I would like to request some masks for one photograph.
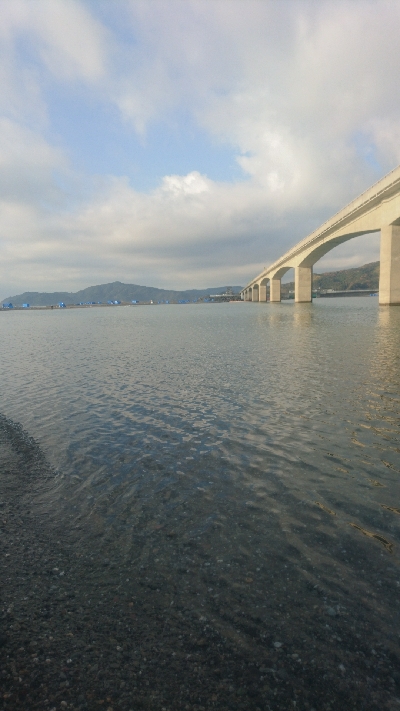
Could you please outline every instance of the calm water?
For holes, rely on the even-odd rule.
[[[374,297],[315,301],[312,305],[242,303],[211,305],[101,308],[0,314],[1,354],[1,412],[21,424],[40,444],[57,473],[35,502],[44,515],[57,517],[79,534],[77,546],[96,539],[95,561],[120,560],[124,587],[129,587],[128,569],[141,576],[159,592],[171,586],[171,600],[182,598],[187,606],[200,611],[218,633],[256,646],[277,639],[286,645],[291,634],[303,639],[321,622],[325,635],[334,635],[329,622],[339,616],[350,626],[358,609],[357,629],[365,636],[373,635],[374,625],[393,644],[398,644],[397,592],[399,584],[400,520],[400,493],[400,308],[379,309]],[[305,591],[318,589],[322,594],[317,621]],[[249,625],[231,616],[240,608]]]

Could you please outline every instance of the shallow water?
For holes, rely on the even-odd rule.
[[[208,527],[210,506],[202,507],[204,496],[215,501],[214,517],[219,515],[218,504],[232,499],[248,520],[246,501],[254,498],[259,514],[269,514],[272,500],[282,508],[274,514],[283,528],[287,515],[296,521],[296,505],[313,509],[315,498],[342,516],[350,515],[365,524],[387,526],[393,520],[379,508],[399,497],[400,313],[398,309],[377,309],[375,298],[316,302],[311,306],[236,304],[75,310],[1,314],[1,411],[18,422],[39,441],[53,466],[60,472],[69,497],[78,494],[80,514],[87,515],[102,501],[105,516],[120,528],[131,525],[138,499],[151,508],[152,498],[168,490],[174,501],[161,509],[154,502],[153,515],[168,517],[186,505],[195,507],[197,527]],[[178,529],[190,535],[192,522],[181,520]]]
[[[121,594],[129,595],[132,578],[141,578],[162,609],[178,603],[197,614],[214,633],[257,654],[287,646],[314,641],[320,625],[320,643],[327,651],[336,634],[331,625],[339,620],[372,647],[375,632],[395,650],[399,644],[398,611],[400,525],[400,308],[379,308],[374,297],[315,301],[312,305],[243,303],[177,306],[130,307],[0,313],[1,412],[21,425],[36,439],[56,472],[31,502],[42,516],[57,520],[74,533],[74,548],[92,561],[98,581],[117,577]],[[314,591],[319,591],[318,605],[312,605]]]

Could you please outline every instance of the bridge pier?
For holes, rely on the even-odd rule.
[[[380,248],[380,266],[379,289],[379,305],[400,305],[400,225],[388,225],[381,227]]]
[[[299,267],[295,267],[295,302],[300,303],[308,303],[312,301],[312,293],[313,271],[312,265],[311,267],[297,266]]]
[[[279,278],[271,278],[270,281],[270,302],[280,302],[281,300],[281,279]]]
[[[252,301],[254,302],[258,302],[259,300],[259,289],[257,285],[255,286],[253,286],[252,295]]]
[[[262,302],[266,302],[267,300],[267,286],[265,285],[260,285],[259,288],[259,301]]]
[[[400,305],[400,166],[398,166],[315,230],[286,253],[279,259],[260,273],[246,286],[244,291],[248,290],[252,301],[252,287],[263,285],[270,279],[270,302],[279,302],[281,298],[280,279],[290,269],[295,267],[295,302],[312,302],[312,268],[303,266],[307,264],[314,264],[332,249],[355,237],[380,231],[381,235],[379,295],[379,304],[384,305]],[[259,299],[263,301],[264,295],[263,290],[259,289]]]

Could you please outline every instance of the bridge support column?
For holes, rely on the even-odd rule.
[[[253,293],[252,291],[253,296],[252,300],[255,302],[258,302],[259,300],[259,288],[254,288],[253,286]]]
[[[270,302],[280,302],[281,300],[281,279],[279,278],[273,278],[271,279],[270,280]]]
[[[295,302],[300,303],[308,303],[312,301],[312,293],[313,271],[313,267],[303,267],[295,267]]]
[[[267,300],[267,286],[265,285],[260,285],[259,288],[259,301],[262,302],[266,302]]]
[[[379,289],[379,305],[400,305],[400,226],[395,225],[381,226],[380,249],[380,266]]]

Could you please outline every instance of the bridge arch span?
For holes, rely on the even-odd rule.
[[[295,302],[310,302],[312,298],[312,272],[314,264],[332,249],[355,237],[380,231],[380,268],[379,303],[383,305],[400,304],[400,166],[353,201],[307,237],[286,253],[278,260],[249,283],[242,293],[251,288],[258,289],[257,300],[267,300],[262,298],[268,279],[270,283],[270,301],[280,301],[280,286],[282,276],[292,267],[295,272]]]
[[[371,230],[361,232],[357,231],[343,235],[337,236],[325,242],[310,249],[310,250],[301,260],[298,266],[305,267],[313,267],[319,260],[333,249],[342,244],[356,237],[377,232],[376,228]]]

